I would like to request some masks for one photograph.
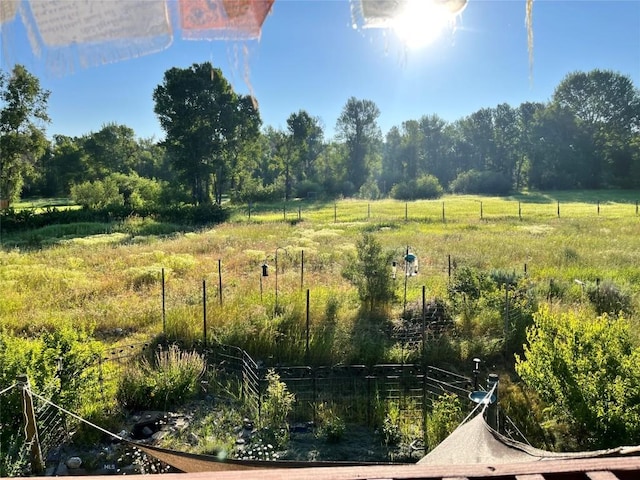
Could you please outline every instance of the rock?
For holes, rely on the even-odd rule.
[[[142,429],[141,433],[144,438],[148,438],[154,435],[154,431],[148,426],[146,426]]]
[[[156,432],[150,437],[155,441],[158,441],[165,437],[166,436],[168,432],[163,430]]]
[[[80,457],[75,456],[67,459],[66,464],[66,466],[70,469],[78,469],[82,465],[82,461]]]
[[[198,444],[200,440],[198,436],[195,433],[191,432],[188,436],[188,441],[191,445],[195,445],[194,446]]]
[[[57,476],[64,476],[68,475],[68,469],[67,465],[63,462],[60,462],[55,472]]]

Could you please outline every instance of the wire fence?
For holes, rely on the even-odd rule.
[[[351,199],[338,202],[329,201],[325,202],[301,200],[282,202],[280,206],[269,204],[249,203],[246,208],[237,214],[247,220],[255,222],[275,222],[280,221],[292,223],[308,221],[331,223],[341,223],[370,221],[381,222],[411,221],[426,222],[450,222],[476,220],[519,220],[553,218],[582,218],[601,217],[620,218],[640,215],[640,201],[629,199],[614,202],[604,199],[592,198],[577,202],[555,200],[551,198],[542,197],[531,200],[492,199],[482,200],[471,199],[467,200],[457,199],[452,201],[442,200],[419,200],[407,202],[389,200],[372,202]]]

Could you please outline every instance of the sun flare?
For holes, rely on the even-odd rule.
[[[398,37],[408,48],[415,49],[429,45],[441,35],[445,29],[454,27],[458,14],[466,7],[466,0],[406,0],[401,9],[394,17],[392,21],[392,26]]]

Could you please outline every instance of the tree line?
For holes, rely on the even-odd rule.
[[[547,103],[525,102],[515,107],[505,103],[482,109],[451,123],[434,114],[402,122],[383,135],[377,121],[381,113],[374,101],[349,97],[336,121],[334,138],[326,139],[322,120],[302,109],[289,115],[285,130],[263,125],[257,104],[252,97],[237,94],[220,70],[207,63],[167,70],[153,93],[154,111],[165,134],[164,139],[138,138],[130,127],[113,123],[79,137],[54,134],[50,140],[46,136],[48,91],[41,89],[39,80],[19,64],[10,73],[0,72],[0,197],[6,205],[23,197],[70,197],[86,207],[122,205],[139,208],[170,203],[220,204],[224,196],[239,202],[280,200],[294,197],[331,198],[339,196],[375,199],[389,196],[404,200],[439,197],[443,192],[503,194],[524,189],[546,190],[561,189],[640,188],[640,92],[627,75],[605,70],[570,73],[561,81]]]

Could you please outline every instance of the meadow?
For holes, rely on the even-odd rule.
[[[419,301],[423,285],[429,298],[445,298],[452,271],[463,265],[484,271],[500,270],[526,274],[536,285],[563,285],[568,301],[580,301],[585,285],[606,279],[628,290],[637,302],[640,273],[640,225],[635,192],[565,192],[501,198],[469,196],[447,196],[440,200],[411,202],[342,200],[328,203],[290,202],[277,205],[233,207],[230,222],[197,231],[179,232],[148,219],[129,219],[117,225],[96,224],[47,227],[43,230],[3,239],[0,262],[0,325],[30,337],[65,323],[88,329],[107,345],[139,341],[165,332],[171,338],[194,342],[203,338],[203,305],[206,301],[207,334],[211,339],[237,344],[262,355],[272,355],[281,322],[296,322],[304,316],[304,295],[309,288],[311,324],[316,326],[333,315],[337,331],[350,331],[360,305],[354,288],[341,274],[347,263],[354,261],[357,238],[369,231],[400,263],[407,247],[419,257],[419,275],[397,281],[397,300],[388,314],[397,316],[407,302]],[[320,356],[327,359],[346,352],[349,345],[334,345]],[[269,276],[262,277],[262,264],[267,263]],[[334,342],[347,341],[348,336],[335,335]],[[276,294],[280,314],[274,317]],[[293,352],[288,353],[292,360],[302,360]],[[276,251],[279,270],[275,275]]]

